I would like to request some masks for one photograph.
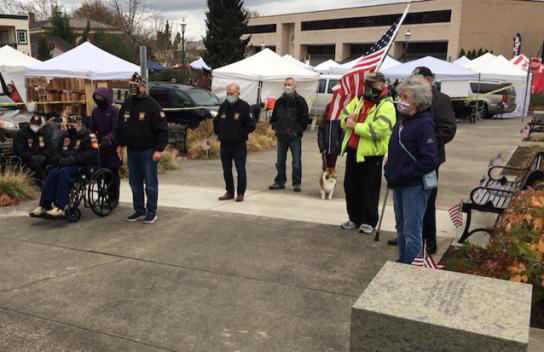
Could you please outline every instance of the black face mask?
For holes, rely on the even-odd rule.
[[[70,135],[72,136],[77,134],[77,132],[76,128],[72,127],[68,128],[67,130],[69,134]]]
[[[364,98],[372,102],[376,102],[380,99],[381,93],[382,95],[383,90],[377,89],[370,86],[366,86],[363,95]]]
[[[133,97],[137,98],[141,98],[142,96],[140,92],[140,87],[137,85],[131,85],[129,88],[130,95]]]

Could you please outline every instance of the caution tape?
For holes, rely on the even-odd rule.
[[[514,88],[522,85],[521,83],[516,85],[512,84],[508,85],[492,91],[474,96],[467,97],[451,98],[451,101],[463,101],[480,100],[481,97],[484,97],[495,94],[502,91],[506,90],[510,88]]]
[[[14,103],[16,102],[10,103],[0,103],[0,107],[3,106],[13,106],[20,105],[35,104],[39,105],[56,104],[84,104],[87,102],[85,101],[55,101],[51,102],[28,102]]]

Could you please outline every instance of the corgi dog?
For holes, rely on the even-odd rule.
[[[321,195],[321,199],[325,199],[327,194],[329,200],[332,199],[335,189],[337,181],[337,177],[335,169],[332,168],[328,168],[323,171],[319,181]]]

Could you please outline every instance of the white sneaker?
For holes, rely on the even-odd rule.
[[[52,209],[46,212],[47,215],[53,217],[62,217],[66,214],[64,214],[64,210],[62,210],[56,207],[53,207]]]
[[[46,209],[40,206],[37,207],[37,208],[32,211],[29,215],[32,217],[39,217],[43,216],[46,212]]]
[[[341,228],[345,230],[352,230],[356,229],[357,225],[351,221],[350,222],[349,220],[344,223],[340,225]]]
[[[366,224],[362,224],[359,228],[359,233],[370,234],[374,231],[374,228],[370,225]]]

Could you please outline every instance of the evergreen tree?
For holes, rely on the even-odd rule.
[[[51,24],[51,28],[48,29],[48,36],[54,36],[59,37],[71,44],[75,44],[75,36],[69,22],[69,18],[67,14],[62,12],[58,6],[52,6],[52,15],[50,20]]]
[[[171,31],[170,26],[168,21],[167,21],[165,26],[164,35],[164,39],[163,37],[164,43],[164,48],[165,50],[169,50],[170,49],[172,45],[171,40]]]
[[[247,46],[251,38],[249,37],[242,41],[241,36],[247,33],[247,25],[249,16],[248,12],[244,7],[244,0],[207,0],[208,8],[206,15],[206,35],[203,41],[206,48],[204,59],[211,67],[220,67],[240,60],[244,58]]]
[[[48,41],[45,36],[41,35],[38,40],[38,46],[37,59],[41,61],[45,61],[51,59],[52,57],[51,53],[51,49]]]
[[[106,41],[106,35],[103,29],[102,28],[98,28],[95,32],[91,41],[94,45],[98,46]]]
[[[90,21],[87,21],[86,27],[81,38],[79,42],[79,44],[85,43],[89,38],[90,26]]]
[[[182,40],[180,32],[177,32],[173,43],[174,49],[178,49],[181,44]]]
[[[459,58],[460,58],[467,55],[466,54],[466,53],[464,49],[462,47],[459,54]]]
[[[483,55],[484,54],[484,50],[481,48],[480,48],[477,53],[477,56],[475,57],[479,57]]]

